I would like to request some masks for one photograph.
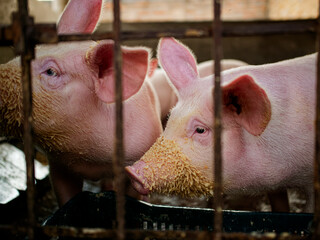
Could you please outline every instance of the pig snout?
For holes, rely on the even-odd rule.
[[[202,172],[195,167],[187,156],[182,151],[176,141],[167,139],[162,135],[145,154],[140,160],[130,167],[126,167],[126,170],[130,178],[135,189],[142,194],[153,193],[157,193],[170,195],[172,194],[184,197],[213,196],[213,182],[206,178]]]
[[[125,167],[125,169],[127,173],[131,180],[132,185],[136,191],[143,195],[147,195],[149,193],[149,189],[145,183],[146,181],[142,174],[141,176],[140,173],[142,168],[143,169],[145,165],[145,162],[141,161],[137,161],[133,166],[129,166]]]

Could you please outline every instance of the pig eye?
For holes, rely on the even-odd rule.
[[[195,119],[191,119],[186,127],[186,136],[189,138],[202,145],[209,145],[211,141],[212,131],[208,124],[206,124],[194,118]]]
[[[56,70],[52,68],[50,68],[45,71],[46,75],[53,77],[59,76],[58,75],[58,74]]]
[[[207,136],[209,133],[209,129],[204,126],[202,126],[198,125],[194,127],[193,133],[197,135],[202,135],[202,137]]]
[[[201,134],[205,133],[206,129],[199,127],[197,127],[196,130],[197,133]]]
[[[50,61],[44,65],[43,68],[43,69],[39,77],[39,78],[41,82],[41,86],[48,90],[53,90],[58,88],[65,84],[64,83],[63,75],[60,70],[58,66],[58,65],[51,61]]]
[[[196,125],[194,128],[192,136],[192,139],[200,143],[201,144],[209,144],[211,139],[210,129],[203,125]]]

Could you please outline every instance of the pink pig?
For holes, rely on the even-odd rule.
[[[298,188],[305,191],[308,201],[305,210],[310,212],[313,208],[313,173],[314,139],[316,68],[316,53],[302,57],[272,64],[256,66],[245,66],[225,71],[221,73],[222,85],[222,120],[223,128],[222,135],[223,175],[224,193],[229,194],[255,194],[280,190],[288,188]],[[209,196],[213,194],[213,128],[214,124],[213,115],[213,76],[199,78],[196,62],[192,54],[186,46],[171,38],[162,38],[159,44],[158,53],[160,64],[179,93],[177,105],[173,108],[164,133],[144,156],[132,166],[126,168],[136,190],[143,194],[149,194],[155,192],[167,194],[176,194],[188,197],[203,195]]]
[[[59,203],[63,204],[82,189],[83,179],[97,180],[106,177],[112,178],[112,161],[115,127],[115,100],[113,68],[113,40],[104,40],[97,42],[92,41],[60,43],[56,45],[45,45],[36,47],[36,58],[32,63],[33,101],[34,132],[36,144],[48,154],[51,178]],[[124,121],[125,165],[132,163],[144,154],[161,134],[162,129],[158,99],[152,86],[146,78],[148,71],[150,56],[149,49],[141,47],[122,47],[122,66]],[[21,136],[22,112],[20,76],[20,58],[16,58],[8,63],[0,66],[0,109],[1,117],[0,132],[6,135]],[[90,33],[94,30],[100,15],[102,0],[70,0],[61,18],[58,27],[59,33]]]

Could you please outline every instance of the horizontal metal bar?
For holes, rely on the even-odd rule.
[[[258,35],[283,34],[306,33],[304,32],[316,33],[317,25],[318,24],[316,19],[310,20],[280,21],[264,21],[242,22],[222,22],[222,37],[236,37]],[[121,31],[120,36],[121,40],[156,39],[161,37],[170,36],[178,38],[191,38],[212,37],[212,28],[210,25],[211,22],[207,22],[207,27],[193,27],[187,28],[183,27],[176,29],[163,29],[140,32],[136,31]],[[66,41],[75,41],[113,39],[114,35],[113,32],[95,33],[91,35],[82,34],[70,35],[57,35],[56,30],[56,24],[35,24],[33,34],[33,40],[36,44],[49,43],[54,43]],[[18,32],[11,26],[0,26],[0,45],[12,45],[17,36]]]
[[[124,230],[125,239],[146,239],[144,238],[153,239],[177,239],[209,240],[213,240],[213,233],[206,231],[191,231],[171,230],[167,231],[151,230]],[[116,230],[92,229],[81,229],[69,228],[65,227],[63,228],[45,227],[43,230],[46,235],[54,237],[59,236],[61,237],[66,236],[64,237],[70,236],[80,238],[98,238],[115,239],[116,234]],[[249,240],[253,240],[257,239],[262,240],[271,240],[275,239],[288,240],[298,240],[308,239],[308,237],[293,235],[285,233],[281,234],[270,233],[266,234],[258,234],[254,233],[250,234],[240,233],[221,233],[222,239]]]
[[[42,226],[38,226],[35,228],[36,238],[42,237],[44,235],[52,237],[62,237],[85,238],[90,238],[94,239],[98,238],[115,239],[116,237],[116,229],[89,228],[61,227]],[[195,231],[169,230],[165,231],[153,230],[131,229],[127,229],[124,231],[125,235],[125,239],[142,239],[147,237],[150,239],[196,239],[207,240],[212,239],[212,232],[200,230],[201,231]],[[222,233],[222,239],[253,240],[257,239],[262,240],[268,239],[269,240],[277,239],[286,240],[310,239],[310,236],[304,236],[286,233],[277,234],[275,233],[267,233],[263,234],[253,233],[249,234],[245,233]],[[27,231],[27,227],[22,226],[10,225],[0,225],[0,233],[7,232],[11,232],[17,234],[25,234]]]
[[[237,22],[228,24],[223,22],[222,32],[223,36],[245,36],[258,35],[281,34],[286,34],[297,33],[310,32],[314,33],[317,31],[317,27],[318,23],[316,19],[311,20],[302,20],[280,21],[267,21],[245,22]]]

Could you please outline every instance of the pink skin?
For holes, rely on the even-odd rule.
[[[50,166],[51,179],[59,204],[63,204],[82,190],[83,179],[97,180],[105,177],[112,178],[112,162],[115,128],[115,99],[113,69],[113,40],[104,40],[97,42],[90,41],[67,43],[61,43],[57,45],[39,46],[36,50],[36,58],[32,64],[32,73],[34,104],[34,123],[35,139],[37,143],[48,155]],[[162,132],[160,117],[159,103],[153,87],[147,78],[150,58],[149,49],[141,47],[122,47],[122,67],[124,122],[123,123],[124,133],[125,155],[124,164],[129,165],[141,157],[149,148]],[[100,15],[102,0],[71,0],[59,21],[58,28],[59,33],[91,33],[94,29]],[[19,65],[19,57],[3,66]]]
[[[92,33],[96,26],[99,19],[102,7],[102,0],[93,0],[86,2],[83,0],[73,0],[69,1],[67,6],[64,10],[64,12],[61,16],[58,22],[58,30],[60,34],[77,33],[85,33],[89,34]]]
[[[313,175],[315,100],[316,54],[271,64],[256,66],[246,66],[222,72],[223,123],[222,142],[224,192],[228,194],[253,194],[276,191],[288,188],[299,188],[305,191],[308,201],[305,210],[309,212],[313,211]],[[174,39],[170,38],[163,38],[160,42],[158,52],[159,60],[168,77],[179,93],[177,105],[173,108],[165,130],[163,136],[167,139],[175,140],[192,163],[205,176],[213,182],[213,151],[213,129],[212,76],[200,78],[197,71],[195,59],[189,49]],[[132,166],[125,169],[132,177],[134,185],[141,194],[148,192],[143,182],[148,181],[140,171],[147,165],[140,160]],[[148,167],[152,169],[152,163],[148,163]]]

